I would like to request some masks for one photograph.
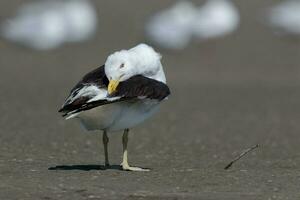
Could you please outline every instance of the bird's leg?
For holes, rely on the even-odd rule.
[[[145,169],[137,167],[133,167],[129,166],[128,161],[128,153],[127,149],[128,139],[129,129],[125,129],[123,135],[122,139],[123,147],[123,161],[121,165],[123,170],[132,171],[150,171],[149,169]]]
[[[109,139],[107,135],[107,133],[105,130],[103,133],[103,139],[102,137],[103,141],[104,148],[105,160],[105,166],[107,167],[109,166],[108,153],[108,145]]]

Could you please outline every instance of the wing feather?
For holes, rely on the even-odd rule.
[[[107,96],[107,90],[108,80],[106,77],[104,70],[104,66],[102,66],[90,72],[83,77],[81,81],[80,81],[74,86],[69,95],[66,99],[65,102],[59,111],[66,114],[75,110],[81,107],[90,101],[94,98],[98,100]]]
[[[116,89],[116,92],[110,95],[109,96],[107,90],[108,80],[104,71],[104,66],[100,66],[102,67],[96,69],[84,76],[82,80],[72,89],[70,94],[62,107],[59,111],[63,113],[63,116],[69,116],[82,111],[91,109],[95,107],[113,103],[122,101],[133,100],[141,100],[146,98],[149,99],[155,99],[159,101],[164,99],[171,94],[168,86],[162,82],[139,75],[134,76],[127,80],[120,83]]]

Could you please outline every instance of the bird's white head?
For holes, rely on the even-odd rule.
[[[155,52],[153,48],[145,44],[140,44],[135,47],[131,49],[127,50],[122,50],[114,53],[110,55],[107,59],[105,63],[105,74],[109,80],[109,84],[108,89],[109,94],[113,93],[116,89],[119,83],[120,82],[125,81],[133,76],[138,75],[142,75],[146,77],[152,78],[162,82],[166,82],[165,77],[160,61],[161,57],[157,52]]]

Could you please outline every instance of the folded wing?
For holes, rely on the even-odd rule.
[[[137,99],[154,99],[160,101],[166,98],[170,93],[170,91],[167,85],[161,82],[139,75],[134,76],[127,80],[120,83],[117,88],[115,93],[108,95],[107,88],[109,82],[105,74],[104,67],[103,65],[84,76],[82,80],[72,89],[70,95],[66,100],[59,112],[63,112],[63,116],[68,116],[73,115],[82,111],[91,109],[95,107],[122,101]]]

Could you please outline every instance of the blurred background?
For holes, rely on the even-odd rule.
[[[207,0],[178,2],[169,0],[161,1],[116,0],[104,1],[86,1],[82,0],[54,1],[9,0],[0,2],[0,25],[1,29],[0,50],[0,110],[2,114],[0,121],[0,199],[70,199],[74,198],[109,199],[248,199],[295,199],[299,197],[300,131],[300,1],[260,0]],[[97,170],[104,160],[101,134],[86,133],[75,121],[65,121],[57,112],[70,90],[84,74],[104,63],[108,55],[120,49],[128,49],[140,43],[146,43],[162,54],[162,61],[172,94],[162,106],[161,111],[152,119],[132,130],[129,147],[130,163],[140,166],[153,168],[151,173],[127,173],[115,170]],[[121,157],[121,134],[112,134],[110,142],[110,158],[112,164],[119,164]],[[228,171],[223,170],[226,164],[242,150],[258,143],[261,147],[236,164]],[[64,170],[47,170],[62,165]]]

